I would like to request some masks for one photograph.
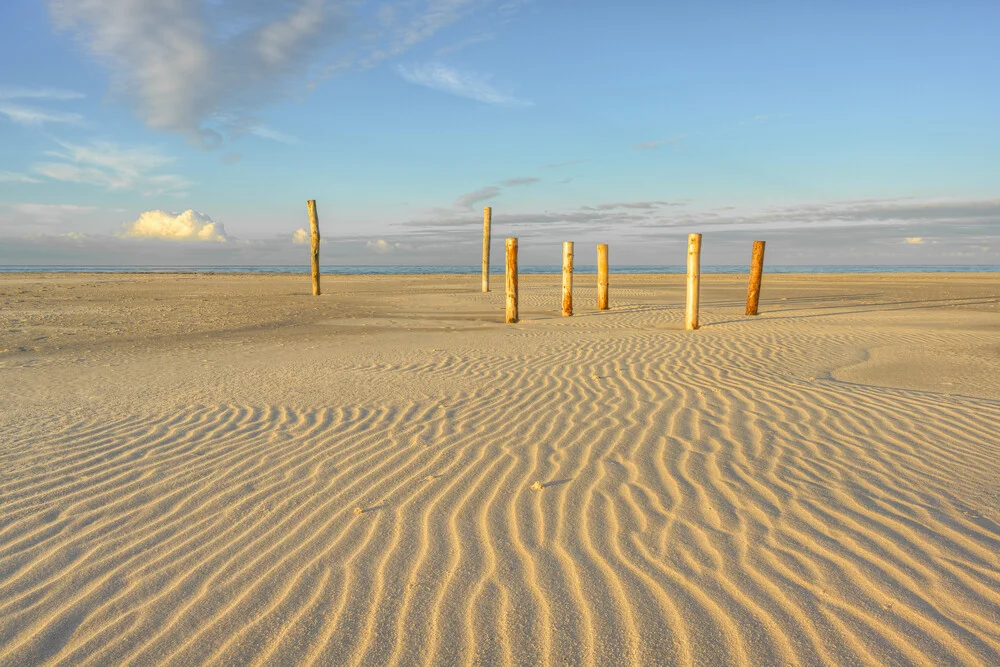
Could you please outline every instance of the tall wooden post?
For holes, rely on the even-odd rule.
[[[571,316],[573,312],[572,300],[573,280],[573,242],[563,242],[563,249],[562,278],[562,316]]]
[[[315,200],[308,200],[307,205],[310,221],[311,243],[311,261],[312,287],[313,295],[320,295],[320,265],[319,261],[320,247],[320,235],[318,219]]]
[[[489,284],[490,260],[491,228],[491,207],[484,207],[483,236],[482,261],[482,292],[486,293],[490,291]]]
[[[505,273],[506,279],[506,323],[518,323],[518,267],[517,260],[518,238],[507,238],[505,243],[506,247],[506,269]]]
[[[609,308],[609,295],[608,290],[609,286],[608,277],[608,244],[597,244],[597,250],[598,264],[597,268],[598,274],[597,280],[598,298],[598,310],[606,310]]]
[[[687,263],[687,292],[685,322],[685,328],[689,330],[696,330],[699,326],[700,275],[701,234],[692,233],[688,238]]]
[[[750,316],[758,314],[758,305],[763,267],[765,247],[765,241],[754,241],[752,253],[746,308],[746,315]]]

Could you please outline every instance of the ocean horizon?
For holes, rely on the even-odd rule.
[[[0,273],[85,273],[228,274],[310,274],[309,265],[173,265],[151,266],[123,265],[0,265]],[[778,265],[765,267],[765,273],[780,274],[861,274],[884,273],[1000,273],[1000,265]],[[355,265],[321,265],[321,274],[332,275],[480,274],[482,268],[477,265],[435,266],[409,265]],[[685,274],[685,265],[635,265],[611,267],[611,274]],[[709,265],[700,267],[703,274],[731,274],[748,273],[749,267],[745,265]],[[561,265],[527,265],[519,267],[519,274],[561,274]],[[573,269],[576,274],[596,274],[596,265],[579,265]],[[504,265],[491,267],[491,273],[503,273]]]

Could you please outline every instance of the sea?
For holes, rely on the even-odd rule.
[[[309,274],[311,268],[307,265],[242,266],[236,265],[168,266],[90,265],[0,265],[0,273],[55,273],[210,274]],[[1000,272],[1000,265],[786,265],[765,267],[765,273],[788,274],[942,273],[948,272],[965,273],[987,273]],[[321,265],[321,273],[328,275],[359,275],[364,274],[387,275],[420,274],[480,274],[480,265],[432,266],[400,265],[392,266],[356,265]],[[613,266],[610,273],[627,274],[685,274],[685,265],[643,265],[639,266]],[[710,265],[701,267],[702,274],[739,274],[748,272],[747,265]],[[561,265],[530,265],[519,267],[519,274],[561,274]],[[587,274],[596,273],[596,265],[578,265],[574,267],[574,273]],[[491,267],[491,273],[503,273],[504,266]]]

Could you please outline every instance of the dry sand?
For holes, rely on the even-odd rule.
[[[704,276],[701,331],[682,331],[683,276],[612,276],[612,312],[594,311],[594,276],[577,276],[577,317],[559,318],[559,276],[522,277],[522,324],[504,326],[502,292],[480,294],[478,277],[326,277],[324,297],[311,297],[306,276],[0,275],[0,664],[322,664],[410,665],[417,664],[1000,664],[1000,275],[981,275],[765,276],[760,317],[743,318],[744,276]]]

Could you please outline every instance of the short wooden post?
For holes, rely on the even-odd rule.
[[[687,263],[687,292],[685,322],[685,328],[689,330],[696,330],[699,326],[700,273],[700,266],[701,234],[692,233],[688,238]]]
[[[573,279],[573,242],[563,242],[563,249],[562,278],[562,316],[572,316],[573,310],[572,301]]]
[[[517,260],[518,238],[506,238],[506,249],[506,323],[518,323],[518,269]]]
[[[606,310],[609,308],[609,295],[608,290],[609,286],[608,277],[608,244],[598,244],[597,249],[598,265],[597,269],[598,273],[597,281],[598,297],[598,310]]]
[[[317,211],[315,200],[308,200],[307,205],[310,221],[311,243],[311,261],[312,287],[313,295],[320,295],[320,266],[319,262],[320,246],[320,235]]]
[[[746,306],[746,315],[751,316],[758,314],[758,305],[763,267],[765,247],[765,241],[754,241],[753,246],[752,254]]]
[[[490,291],[489,284],[490,260],[491,228],[491,207],[484,207],[483,236],[482,261],[482,292],[486,293]]]

